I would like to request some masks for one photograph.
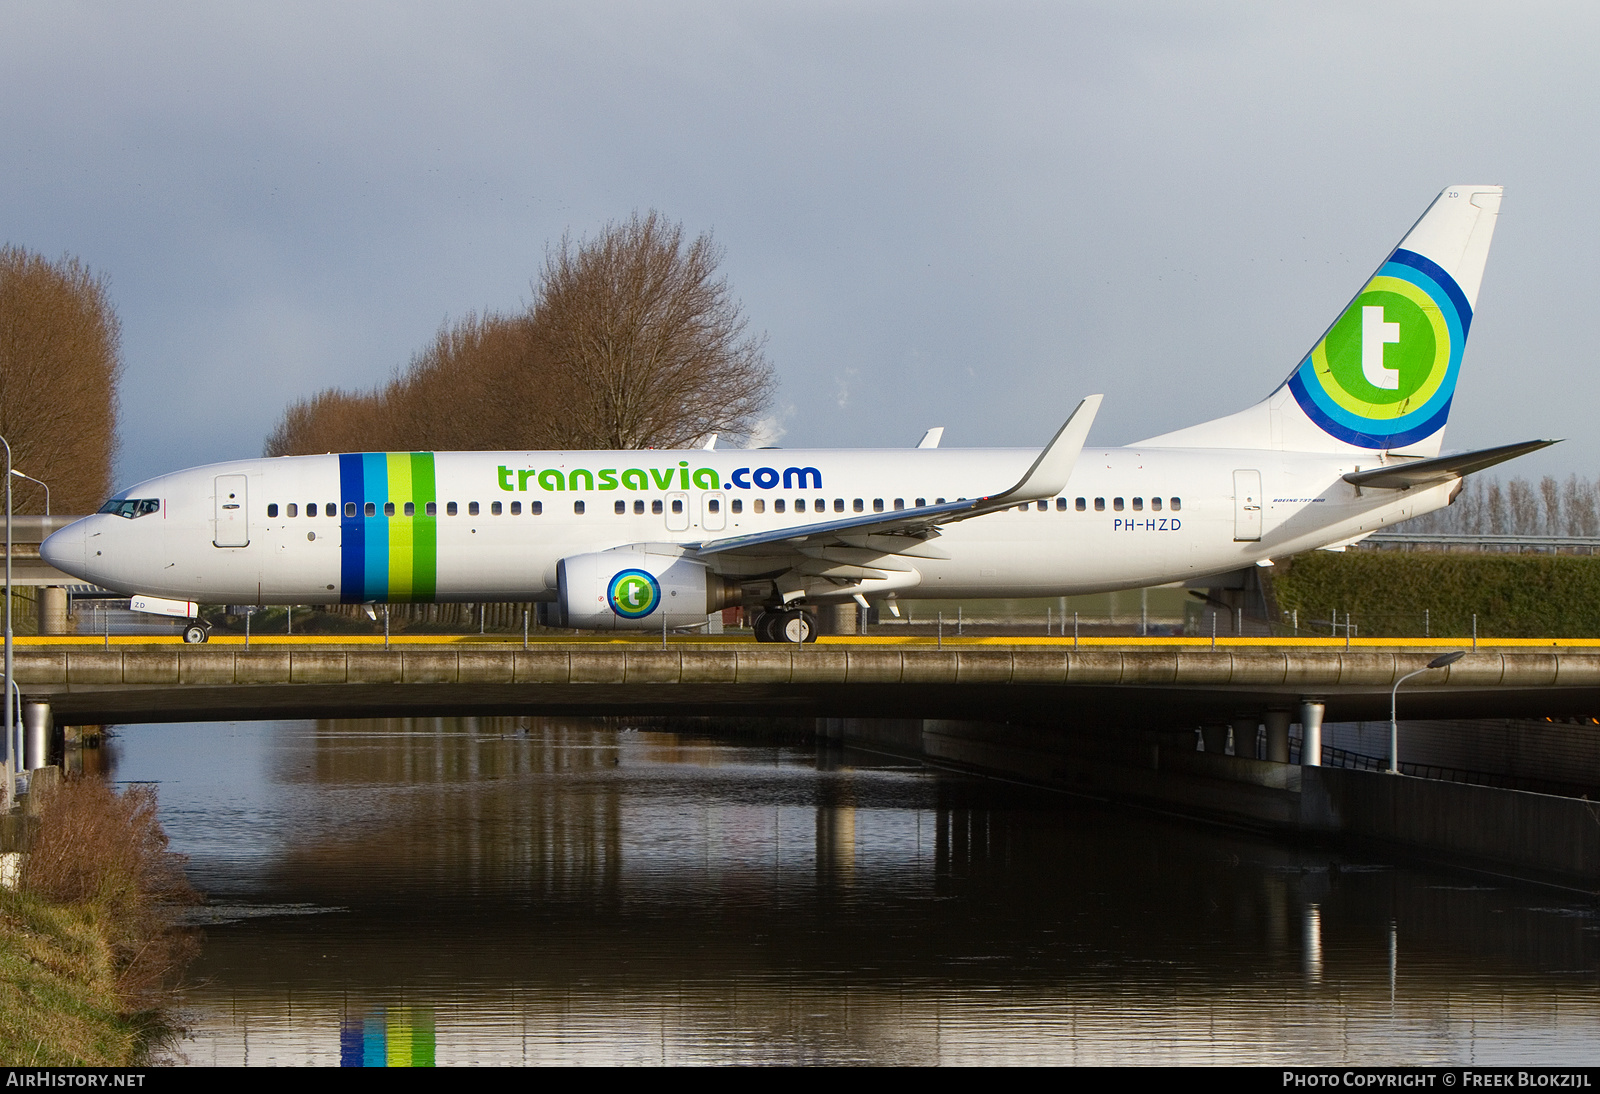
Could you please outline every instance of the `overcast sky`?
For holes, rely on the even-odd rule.
[[[1456,182],[1507,186],[1445,448],[1453,450],[1550,435],[1571,440],[1507,471],[1600,474],[1593,419],[1591,306],[1600,265],[1600,215],[1586,194],[1600,158],[1600,9],[1590,4],[929,4],[96,4],[0,2],[0,239],[50,255],[75,254],[108,278],[124,332],[120,483],[194,464],[255,454],[285,403],[327,386],[368,387],[389,377],[448,320],[473,310],[521,307],[550,242],[650,208],[716,238],[732,285],[782,380],[772,412],[784,446],[903,445],[944,424],[947,445],[1042,444],[1084,393],[1107,393],[1092,442],[1123,443],[1244,407],[1274,388],[1439,190]]]

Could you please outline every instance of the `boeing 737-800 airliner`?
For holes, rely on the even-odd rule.
[[[1352,543],[1382,527],[1450,504],[1466,474],[1553,442],[1535,441],[1441,458],[1441,444],[1501,197],[1501,187],[1462,185],[1443,191],[1283,383],[1263,401],[1239,413],[1116,449],[1084,446],[1101,397],[1085,398],[1044,450],[970,450],[422,452],[335,454],[235,461],[161,476],[121,492],[100,511],[51,535],[40,553],[60,570],[133,597],[136,608],[196,618],[196,603],[308,604],[407,601],[541,601],[546,622],[575,628],[656,630],[706,624],[708,614],[737,603],[752,611],[762,640],[806,641],[814,631],[804,606],[840,600],[1057,596],[1193,580],[1313,549]],[[203,642],[206,632],[196,621],[185,638]]]

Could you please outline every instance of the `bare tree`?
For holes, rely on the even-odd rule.
[[[1544,535],[1564,535],[1564,523],[1562,513],[1562,499],[1559,482],[1552,475],[1545,475],[1540,482],[1539,487],[1544,509]]]
[[[1597,510],[1595,486],[1586,480],[1581,480],[1574,474],[1569,476],[1564,489],[1566,497],[1565,507],[1567,522],[1566,535],[1589,537],[1600,536],[1600,514]]]
[[[433,341],[383,386],[365,393],[329,390],[289,406],[265,443],[266,455],[389,449],[522,449],[683,447],[714,431],[732,440],[744,437],[771,396],[773,373],[762,352],[764,338],[749,335],[725,279],[715,276],[721,254],[705,234],[685,246],[682,229],[652,214],[605,228],[596,239],[575,244],[568,236],[547,258],[534,305],[520,314],[470,314],[440,328]]]
[[[533,312],[537,336],[557,366],[571,377],[573,442],[576,447],[620,449],[684,447],[715,431],[731,438],[744,438],[774,389],[772,371],[763,354],[764,337],[751,335],[725,279],[715,274],[722,254],[706,233],[685,245],[681,226],[668,224],[655,212],[604,228],[596,238],[576,244],[567,236],[547,259]]]
[[[111,491],[111,462],[116,450],[117,399],[116,386],[121,371],[120,330],[104,281],[73,257],[51,262],[21,247],[0,246],[0,431],[10,443],[16,468],[49,484],[55,513],[92,512]],[[13,484],[18,511],[44,511],[44,490],[18,478]]]

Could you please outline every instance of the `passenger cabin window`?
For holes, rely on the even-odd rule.
[[[707,499],[707,507],[709,512],[714,513],[720,512],[720,501],[715,498]]]
[[[878,498],[873,499],[873,512],[883,512],[885,509],[884,499]]]
[[[826,499],[822,498],[816,498],[813,504],[813,511],[820,513],[825,513],[827,508]]]
[[[276,503],[270,503],[267,507],[267,515],[269,518],[273,518],[277,517],[279,508]]]
[[[336,503],[328,503],[325,508],[325,514],[329,517],[338,517],[338,508]],[[314,509],[314,502],[312,507]]]
[[[425,512],[428,517],[437,517],[437,502],[428,502],[425,506]]]
[[[673,499],[671,502],[671,511],[675,514],[682,514],[684,511],[684,504],[682,499]],[[582,512],[581,508],[576,511]],[[581,502],[577,503],[581,506]]]
[[[1102,512],[1106,509],[1105,499],[1102,497],[1096,497],[1094,500],[1094,510],[1097,512]]]
[[[614,504],[614,513],[617,515],[626,515],[627,506],[625,501],[621,500],[617,500]]]
[[[391,502],[384,503],[384,512],[386,517],[391,517],[395,515],[396,511],[395,503]]]
[[[1029,503],[1021,503],[1016,507],[1017,511],[1025,513],[1029,511],[1031,507]]]
[[[651,501],[651,511],[653,515],[662,515],[664,511],[663,501],[656,499]]]
[[[794,511],[797,513],[802,513],[806,512],[806,502],[804,498],[795,500],[794,507]]]
[[[367,502],[364,506],[364,515],[367,517],[375,517],[377,512],[376,504],[372,502]]]
[[[853,511],[858,513],[863,512],[865,508],[864,504],[864,500],[860,498],[853,499],[852,505]]]
[[[1040,512],[1048,511],[1048,501],[1041,500],[1036,502],[1036,510]]]
[[[775,499],[773,503],[773,511],[776,513],[784,513],[786,509],[786,503],[784,499]],[[678,511],[675,506],[674,512]]]
[[[468,514],[474,516],[480,515],[480,503],[475,501],[469,503],[468,508]]]
[[[100,513],[117,515],[130,520],[160,511],[160,499],[115,499],[106,502],[100,509]]]
[[[531,515],[542,515],[542,501],[535,500],[529,503],[529,511]]]
[[[297,507],[296,503],[289,503],[287,506],[286,513],[288,517],[293,518],[297,516]],[[309,506],[308,508],[308,516],[309,514]]]
[[[742,499],[735,498],[731,500],[730,506],[733,513],[738,514],[742,513],[743,506]]]
[[[845,506],[844,499],[835,499],[833,505],[834,511],[840,513],[844,512]]]
[[[1067,499],[1063,498],[1056,498],[1056,507],[1057,511],[1066,511],[1068,507]]]
[[[1120,512],[1124,510],[1124,498],[1118,497],[1113,499],[1113,507],[1114,511]]]
[[[415,504],[412,502],[406,502],[403,507],[404,515],[408,517],[415,517]]]
[[[348,518],[354,518],[357,514],[357,505],[353,502],[347,502],[345,505],[345,516]]]
[[[1158,512],[1162,511],[1163,505],[1162,499],[1159,497],[1155,497],[1151,499],[1151,504],[1152,510]]]
[[[521,500],[510,502],[510,513],[513,515],[520,515],[522,510]]]
[[[926,502],[925,498],[919,498],[921,497],[915,499],[915,507],[920,508],[925,506]]]
[[[894,510],[903,510],[905,507],[904,498],[894,498],[893,505]]]
[[[491,503],[490,511],[492,515],[498,516],[503,514],[503,510],[502,502],[495,501]]]
[[[1143,499],[1140,497],[1136,497],[1132,499],[1132,508],[1134,512],[1143,511]]]
[[[1087,506],[1086,499],[1082,497],[1075,498],[1074,506],[1075,510],[1079,512],[1086,511]]]
[[[583,515],[585,512],[585,502],[582,500],[574,500],[573,510],[576,515]]]
[[[1176,497],[1173,497],[1169,499],[1170,510],[1174,512],[1180,511],[1182,507],[1180,498]]]
[[[446,514],[453,517],[458,515],[458,503],[453,501],[446,504]]]
[[[753,502],[753,512],[759,514],[765,512],[765,504],[764,499],[757,498]]]
[[[644,513],[645,509],[643,500],[635,500],[633,503],[633,513],[636,515],[641,515]]]

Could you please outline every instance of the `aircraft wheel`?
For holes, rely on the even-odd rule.
[[[802,610],[793,610],[783,614],[780,618],[779,631],[779,640],[798,644],[815,641],[817,636],[815,625],[810,614]]]
[[[774,642],[780,640],[777,631],[777,626],[782,620],[784,616],[780,613],[763,611],[757,613],[752,624],[752,629],[757,642]]]
[[[209,633],[208,628],[198,622],[187,625],[183,631],[183,641],[187,644],[199,644],[208,642]]]

